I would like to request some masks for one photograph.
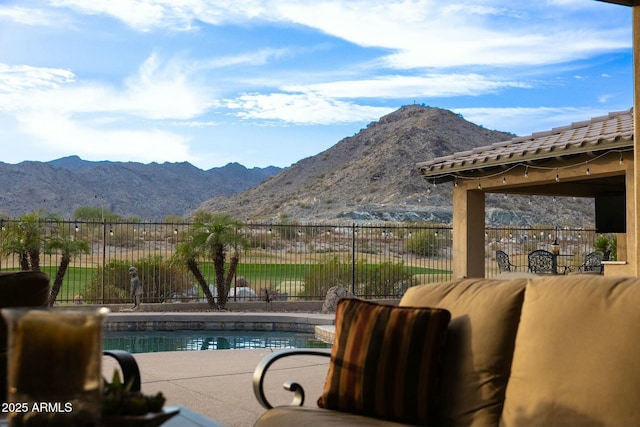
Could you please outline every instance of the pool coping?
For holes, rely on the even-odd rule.
[[[326,314],[318,313],[288,313],[224,312],[112,312],[107,317],[104,327],[105,331],[114,332],[129,331],[133,332],[144,331],[164,331],[187,330],[195,331],[206,330],[245,330],[268,331],[282,331],[316,333],[316,326],[334,325],[335,319],[335,313]]]
[[[316,325],[314,331],[315,337],[319,340],[324,342],[328,344],[333,344],[335,340],[335,325]]]

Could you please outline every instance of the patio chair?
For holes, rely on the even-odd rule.
[[[496,260],[498,265],[498,269],[499,273],[517,271],[518,268],[525,267],[521,266],[515,265],[510,262],[509,255],[505,252],[501,250],[496,250]]]
[[[578,266],[578,271],[583,273],[588,272],[596,272],[602,274],[603,270],[602,262],[605,258],[605,254],[600,251],[595,251],[585,255],[584,263]]]
[[[557,274],[559,268],[563,268],[563,274],[566,273],[567,267],[565,266],[558,266],[556,259],[554,254],[546,250],[538,249],[529,253],[528,258],[528,266],[529,272],[536,274]]]

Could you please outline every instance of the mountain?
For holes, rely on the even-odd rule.
[[[159,221],[170,215],[183,216],[204,201],[218,195],[228,196],[252,187],[278,172],[281,168],[273,167],[248,169],[237,163],[232,163],[205,171],[185,162],[181,163],[145,164],[133,162],[94,162],[83,160],[76,155],[47,162],[24,161],[18,164],[0,163],[0,211],[7,216],[16,217],[40,209],[71,219],[76,208],[83,206],[100,206],[124,217],[136,217],[150,221]]]
[[[447,110],[410,104],[370,124],[355,135],[343,139],[326,151],[304,159],[281,171],[255,187],[231,196],[217,196],[201,204],[198,209],[226,212],[238,218],[248,218],[255,221],[346,222],[367,222],[424,220],[450,223],[452,216],[452,188],[451,184],[434,186],[419,176],[415,163],[433,158],[512,139],[514,134],[486,129],[464,120],[461,116]],[[490,225],[530,225],[548,223],[559,224],[558,212],[562,212],[563,222],[570,221],[581,226],[593,220],[593,208],[589,201],[557,200],[563,209],[549,209],[548,203],[532,203],[530,196],[511,196],[487,195],[487,220]]]
[[[161,221],[168,215],[189,216],[198,209],[228,213],[241,220],[270,222],[293,221],[305,223],[340,223],[398,221],[432,221],[450,223],[452,216],[452,184],[434,186],[419,176],[415,164],[422,161],[511,139],[514,134],[482,128],[447,110],[411,104],[382,117],[354,135],[343,139],[327,150],[282,169],[275,167],[249,169],[237,163],[205,171],[187,163],[91,162],[74,155],[47,162],[26,161],[18,164],[0,163],[0,215],[15,217],[40,209],[71,219],[74,211],[81,206],[101,206],[123,217],[137,217],[146,221]],[[592,200],[574,199],[558,199],[552,204],[548,198],[489,194],[486,201],[487,223],[494,226],[547,224],[581,226],[593,226],[594,208]]]

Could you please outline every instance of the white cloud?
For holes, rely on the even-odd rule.
[[[78,82],[74,74],[66,70],[25,66],[8,66],[0,63],[0,111],[14,117],[20,130],[28,139],[53,152],[57,147],[89,159],[134,159],[138,161],[151,161],[160,157],[175,160],[194,161],[188,149],[188,138],[175,133],[158,130],[154,121],[171,120],[189,120],[199,116],[211,107],[207,90],[193,83],[189,77],[188,66],[177,61],[164,63],[152,54],[141,66],[136,74],[128,78],[121,87],[95,82]],[[141,119],[150,121],[146,129],[140,129]]]
[[[75,78],[74,74],[67,70],[51,68],[41,68],[25,65],[12,66],[0,63],[0,92],[6,93],[28,89],[45,87],[54,88],[58,87],[62,84],[73,82]]]
[[[210,121],[179,121],[171,123],[173,126],[182,127],[200,128],[209,127],[214,127],[219,126],[222,124],[220,122]]]
[[[240,110],[236,115],[244,119],[255,119],[279,121],[298,124],[328,124],[345,123],[371,120],[392,112],[394,108],[363,106],[320,96],[312,93],[288,94],[282,93],[278,94],[246,94],[236,99],[227,101],[227,108]]]
[[[582,23],[578,21],[547,20],[544,24],[527,18],[527,11],[538,6],[521,2],[517,8],[494,7],[489,5],[471,7],[465,4],[463,9],[455,10],[449,2],[422,1],[353,2],[290,2],[280,7],[280,19],[288,20],[320,30],[362,46],[386,48],[394,52],[384,58],[388,67],[403,69],[430,67],[446,67],[476,65],[504,66],[558,63],[585,57],[590,54],[608,49],[629,48],[630,40],[624,38],[628,31],[614,31],[609,27],[599,28],[591,23]],[[494,15],[503,15],[510,19],[494,20]],[[520,14],[523,18],[515,19]]]
[[[465,119],[478,125],[491,129],[515,133],[521,136],[531,135],[536,132],[547,131],[557,127],[565,126],[575,122],[583,121],[592,118],[607,115],[610,111],[587,107],[583,108],[577,107],[536,107],[532,108],[517,107],[513,108],[456,108],[451,110],[462,115]]]
[[[14,67],[0,66],[0,89],[5,88],[6,95],[0,95],[0,109],[18,111],[25,110],[56,111],[68,114],[81,113],[112,113],[122,115],[129,115],[151,119],[179,119],[184,120],[196,117],[212,106],[212,102],[209,98],[209,91],[191,81],[188,66],[177,61],[162,63],[156,55],[151,55],[142,65],[137,74],[125,80],[124,88],[109,86],[102,83],[90,82],[75,83],[74,75],[68,71],[24,66]]]
[[[155,28],[181,30],[195,29],[194,22],[198,21],[212,25],[268,21],[303,25],[361,46],[389,49],[390,53],[383,58],[388,67],[400,69],[478,65],[503,66],[559,63],[584,58],[591,54],[607,50],[628,48],[631,44],[628,28],[617,30],[605,25],[600,28],[592,22],[566,18],[562,13],[564,9],[572,10],[575,0],[556,0],[557,14],[545,16],[544,21],[539,21],[539,12],[548,6],[535,2],[522,2],[517,5],[497,0],[463,4],[426,0],[345,1],[335,0],[314,1],[300,0],[238,0],[231,2],[196,0],[138,0],[122,1],[100,0],[55,0],[53,5],[70,7],[85,13],[109,15],[140,31],[149,31]]]
[[[51,151],[61,150],[62,146],[67,153],[74,153],[86,159],[93,160],[109,159],[113,160],[151,162],[159,158],[172,159],[171,161],[194,161],[193,156],[189,153],[188,142],[185,138],[179,135],[153,129],[145,130],[121,129],[104,129],[86,126],[63,115],[52,112],[32,112],[18,115],[20,128],[23,133],[34,138],[42,148]]]
[[[266,17],[271,6],[269,1],[249,0],[220,1],[216,0],[120,0],[116,1],[108,0],[53,0],[52,5],[60,7],[69,7],[86,14],[105,14],[120,20],[130,27],[140,31],[149,31],[155,28],[185,31],[196,29],[195,20],[213,24],[232,22],[243,22],[248,19]]]
[[[17,6],[0,6],[0,20],[5,20],[24,25],[35,26],[60,27],[65,27],[69,25],[68,21],[60,14],[47,10],[36,8],[29,8]]]
[[[619,96],[618,94],[608,93],[609,94],[604,94],[599,96],[598,98],[598,102],[602,104],[606,104],[607,103],[612,99],[614,99],[618,97]]]
[[[182,119],[187,119],[195,117],[203,113],[207,108],[211,107],[211,102],[206,94],[210,91],[191,83],[189,72],[182,63],[172,62],[168,64],[162,64],[156,55],[151,55],[140,68],[139,73],[126,81],[126,91],[123,97],[114,102],[114,107],[118,110],[125,111],[148,118],[157,119],[173,118]]]
[[[289,92],[312,92],[326,97],[345,98],[391,98],[432,97],[465,96],[472,96],[490,93],[503,89],[516,87],[525,89],[531,85],[520,82],[499,80],[476,74],[453,74],[434,74],[423,76],[390,76],[364,80],[340,81],[303,86],[299,85],[286,86],[282,89]]]
[[[306,85],[290,85],[279,88],[284,92],[267,94],[257,93],[250,93],[226,101],[226,107],[237,111],[236,115],[244,119],[272,120],[298,124],[328,124],[358,122],[373,120],[391,112],[394,108],[367,106],[345,100],[350,99],[396,99],[482,95],[513,87],[526,88],[527,84],[514,81],[493,80],[484,76],[473,74],[461,75],[457,74],[445,75],[434,75],[421,77],[401,76],[391,76],[374,79],[341,81]]]
[[[242,65],[258,66],[267,64],[272,60],[291,55],[291,50],[286,48],[279,49],[261,49],[256,51],[212,59],[197,65],[201,68],[219,68]]]
[[[110,1],[112,0],[93,0],[89,1],[79,0],[52,0],[51,5],[59,7],[72,7],[86,14],[107,14],[123,21],[128,25],[141,31],[147,31],[156,26],[160,26],[163,21],[168,22],[174,22],[181,17],[180,8],[176,6],[169,15],[165,10],[165,6],[161,2],[140,0]]]

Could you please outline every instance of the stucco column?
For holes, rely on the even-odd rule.
[[[453,278],[468,277],[485,277],[485,196],[484,192],[459,186],[453,188]]]
[[[640,70],[640,0],[634,0],[632,10],[633,19],[632,23],[633,33],[633,59],[634,81],[634,107],[633,111],[634,125],[634,169],[633,174],[634,198],[633,215],[634,223],[627,232],[627,260],[630,265],[632,274],[636,276],[640,276],[640,260],[638,256],[640,253],[640,238],[639,234],[640,226],[640,173],[636,173],[640,170],[640,145],[635,140],[640,137],[640,84],[639,80]]]

